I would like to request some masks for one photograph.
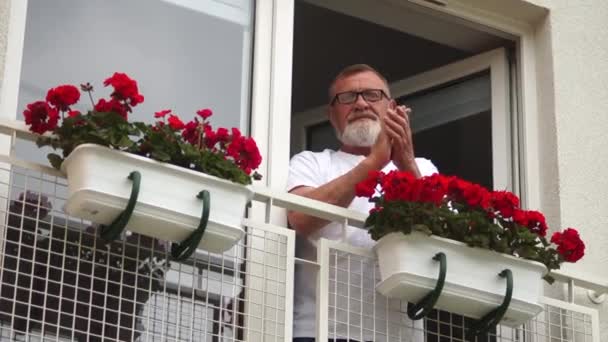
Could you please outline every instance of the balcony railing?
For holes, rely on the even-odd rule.
[[[256,187],[252,213],[246,220],[247,235],[232,249],[220,255],[199,251],[183,263],[170,260],[166,242],[136,234],[126,234],[108,245],[98,238],[95,224],[68,216],[62,209],[66,199],[67,183],[63,175],[54,169],[15,158],[8,150],[0,157],[0,341],[292,341],[294,265],[316,268],[319,275],[316,280],[318,297],[317,322],[319,340],[331,338],[382,341],[465,341],[468,319],[447,312],[435,311],[427,318],[413,323],[405,318],[405,303],[385,298],[375,291],[378,273],[362,275],[356,270],[364,264],[376,264],[372,251],[324,240],[318,245],[318,260],[295,259],[295,235],[293,231],[271,222],[272,217],[288,208],[352,226],[362,226],[366,215],[357,212],[281,192]],[[566,300],[543,298],[545,310],[532,320],[517,328],[498,326],[483,341],[579,341],[600,342],[598,310],[572,304],[574,287],[591,290],[599,294],[608,292],[608,282],[558,273],[555,277],[569,288]],[[19,139],[33,140],[20,122],[1,122],[0,132]],[[347,269],[339,268],[337,260],[346,261]]]

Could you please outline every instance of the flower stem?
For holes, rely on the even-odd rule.
[[[95,107],[94,101],[92,95],[92,91],[88,90],[90,91],[87,91],[88,94],[93,107]]]
[[[200,124],[199,124],[197,129],[198,133],[198,141],[197,143],[199,150],[202,150],[202,145],[203,127],[202,123]]]

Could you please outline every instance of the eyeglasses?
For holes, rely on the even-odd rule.
[[[379,101],[384,97],[388,97],[383,90],[379,89],[368,89],[357,92],[358,91],[349,91],[336,94],[331,102],[331,106],[337,102],[341,104],[351,104],[357,101],[358,96],[361,95],[365,101],[370,102],[375,102]]]

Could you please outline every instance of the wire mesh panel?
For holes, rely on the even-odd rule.
[[[4,164],[0,170],[0,197],[2,225],[0,229],[0,341],[283,341],[290,331],[290,321],[285,318],[291,309],[291,282],[288,278],[293,270],[293,233],[287,229],[249,222],[246,235],[235,247],[221,255],[198,251],[188,260],[180,263],[170,259],[168,243],[146,236],[127,232],[118,240],[108,243],[98,237],[97,227],[88,222],[69,217],[62,210],[66,200],[67,184],[65,179],[37,171]]]
[[[381,280],[375,257],[371,251],[325,240],[321,240],[319,247],[320,280],[319,303],[327,303],[327,308],[319,307],[319,319],[316,325],[323,330],[318,335],[332,339],[344,339],[353,341],[430,342],[462,342],[466,341],[493,342],[599,342],[598,311],[545,297],[545,310],[536,317],[517,329],[499,325],[488,334],[478,337],[467,337],[467,332],[473,321],[472,319],[444,311],[434,310],[423,320],[411,321],[407,315],[407,302],[396,299],[389,299],[376,292],[375,286]]]

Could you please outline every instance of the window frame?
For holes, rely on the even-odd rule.
[[[463,0],[451,0],[445,7],[423,0],[382,0],[398,6],[415,6],[422,11],[434,12],[437,16],[450,17],[461,21],[465,25],[515,40],[515,64],[510,57],[502,71],[511,82],[510,97],[505,96],[500,106],[505,106],[511,110],[510,124],[512,138],[506,152],[512,163],[506,171],[512,175],[505,178],[513,191],[519,195],[523,207],[541,208],[540,193],[539,134],[538,103],[536,71],[535,23],[532,16],[523,16],[531,21],[524,21],[516,17],[504,16],[499,8],[493,9],[489,3],[486,9],[477,8]],[[293,125],[299,132],[290,137],[292,144],[304,145],[306,135],[300,129],[300,125],[307,125],[320,122],[316,108],[302,113],[302,117],[293,116]],[[513,0],[513,7],[520,6],[520,11],[538,11],[540,7],[525,3],[518,5]],[[325,116],[324,109],[321,117]]]

